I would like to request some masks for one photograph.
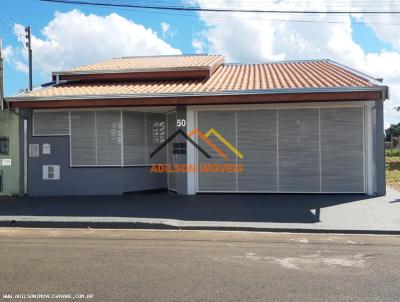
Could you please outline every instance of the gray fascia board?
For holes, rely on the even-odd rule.
[[[256,95],[287,94],[318,93],[331,93],[350,92],[377,91],[385,93],[387,86],[372,86],[370,87],[342,87],[320,88],[271,89],[269,90],[242,90],[228,91],[206,92],[194,92],[172,93],[159,93],[137,94],[109,94],[87,95],[69,95],[33,97],[27,96],[16,96],[7,98],[7,102],[30,101],[41,101],[64,100],[111,99],[143,98],[162,98],[173,97],[212,96],[244,95]]]

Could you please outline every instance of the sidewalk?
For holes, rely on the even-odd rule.
[[[37,227],[77,227],[110,228],[151,228],[174,229],[245,230],[303,232],[373,233],[400,234],[400,193],[387,187],[387,196],[374,198],[362,195],[336,195],[286,194],[282,195],[266,194],[253,195],[245,194],[213,194],[189,196],[180,196],[170,193],[136,194],[121,196],[43,197],[19,198],[0,198],[0,226]]]

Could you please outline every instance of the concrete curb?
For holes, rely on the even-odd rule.
[[[48,220],[30,220],[26,219],[20,220],[11,219],[11,220],[2,219],[0,222],[0,227],[33,228],[82,228],[105,229],[143,229],[166,230],[193,230],[216,231],[240,231],[263,232],[307,233],[318,233],[341,234],[360,234],[383,235],[400,235],[400,230],[359,229],[335,229],[313,228],[307,228],[295,227],[291,228],[273,227],[262,227],[242,226],[234,225],[230,226],[222,225],[176,225],[163,222],[128,221],[86,221],[77,219],[73,221],[63,220],[52,221]]]

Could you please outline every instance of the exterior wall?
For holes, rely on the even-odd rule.
[[[188,194],[187,185],[187,175],[184,173],[177,173],[176,177],[177,185],[177,194],[182,195],[186,195]],[[180,106],[177,106],[177,119],[179,119],[187,121],[186,108],[185,104]],[[179,154],[177,157],[177,164],[186,164],[187,162],[187,155]],[[178,135],[177,142],[186,142],[188,147],[190,143],[186,141],[183,137],[179,136]],[[185,126],[180,128],[185,132],[187,131],[187,124],[185,124]]]
[[[28,170],[27,174],[28,194],[32,196],[71,195],[82,195],[121,194],[125,192],[167,188],[167,174],[152,174],[147,171],[150,167],[88,167],[70,168],[69,155],[69,136],[32,137],[32,127],[31,110],[26,110],[23,114],[28,117],[28,144],[39,144],[41,148],[44,143],[49,143],[51,147],[51,155],[40,154],[37,158],[28,158]],[[373,102],[365,102],[365,106],[371,106],[371,118],[367,123],[366,128],[371,128],[371,158],[368,157],[367,168],[371,170],[371,189],[366,190],[368,194],[385,195],[385,169],[384,158],[383,103],[379,101]],[[177,194],[195,194],[197,190],[196,175],[191,174],[177,173]],[[195,111],[201,106],[191,106],[187,108],[183,105],[176,108],[178,119],[186,119],[187,125],[181,129],[188,132],[196,126]],[[60,180],[42,180],[42,165],[49,164],[60,165]],[[187,148],[188,155],[181,155],[177,156],[178,163],[183,164],[187,163],[192,164],[196,162],[194,149],[189,142]],[[235,107],[245,108],[272,107],[289,107],[294,106],[289,104],[279,105],[241,105],[211,106],[216,109],[231,109]],[[317,105],[328,106],[336,106],[332,103],[314,103]],[[23,137],[23,127],[21,127],[21,137]],[[180,136],[177,141],[185,141]],[[341,106],[346,103],[337,103]],[[302,105],[297,103],[296,108]]]
[[[384,136],[384,110],[383,101],[375,101],[375,105],[373,109],[373,120],[374,142],[374,185],[375,195],[382,196],[386,194],[386,186],[385,167]]]
[[[68,136],[58,136],[32,137],[32,112],[27,110],[23,115],[28,116],[28,144],[39,144],[40,148],[40,153],[39,157],[28,157],[27,181],[28,183],[28,195],[34,196],[75,195],[119,195],[127,192],[167,188],[167,181],[165,175],[151,174],[149,171],[150,167],[141,166],[135,167],[80,167],[70,168],[70,160],[69,151],[70,149]],[[42,165],[60,165],[60,180],[42,180]],[[51,154],[47,155],[42,154],[42,145],[46,143],[51,144]]]
[[[11,159],[11,166],[0,166],[0,171],[2,171],[3,177],[3,192],[0,192],[0,195],[17,195],[20,193],[19,178],[19,132],[19,116],[11,112],[4,111],[0,111],[0,136],[9,137],[9,155],[0,155],[0,160],[5,159]]]

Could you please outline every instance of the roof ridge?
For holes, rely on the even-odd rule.
[[[240,63],[242,62],[234,63],[225,63],[222,65],[260,65],[275,64],[294,63],[300,63],[305,62],[303,63],[312,62],[328,62],[332,60],[328,59],[300,59],[298,60],[286,60],[274,61],[255,63]]]
[[[222,55],[216,54],[172,54],[170,55],[158,55],[132,56],[124,56],[112,58],[112,60],[116,59],[120,59],[139,58],[154,58],[161,57],[159,58],[172,57],[180,57],[199,56],[221,56],[222,58]]]

